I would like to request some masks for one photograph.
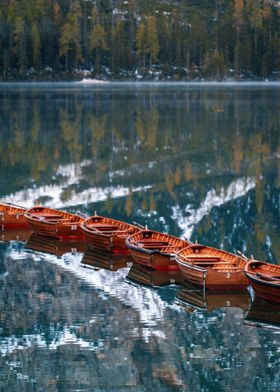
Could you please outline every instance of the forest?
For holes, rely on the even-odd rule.
[[[280,78],[280,1],[263,0],[95,0],[0,0],[0,80],[70,80],[88,77],[115,80],[258,80],[276,80]]]

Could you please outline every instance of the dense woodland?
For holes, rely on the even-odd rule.
[[[14,78],[27,78],[32,79],[76,76],[87,69],[92,75],[114,79],[123,78],[193,79],[210,78],[222,79],[228,77],[239,79],[266,78],[280,78],[280,1],[261,0],[96,0],[0,0],[0,76],[2,80]]]

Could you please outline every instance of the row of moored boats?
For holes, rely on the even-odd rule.
[[[212,290],[241,290],[247,288],[250,283],[257,296],[280,304],[280,266],[248,258],[240,252],[238,255],[218,249],[195,243],[166,234],[147,229],[135,223],[131,224],[97,215],[86,217],[80,214],[74,214],[59,210],[38,206],[28,209],[8,203],[1,202],[0,207],[0,223],[2,231],[12,228],[30,228],[37,235],[44,239],[53,238],[67,240],[79,239],[98,251],[121,255],[130,254],[135,264],[150,268],[155,271],[180,271],[184,279],[191,284]]]

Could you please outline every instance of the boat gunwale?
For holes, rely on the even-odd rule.
[[[249,268],[254,264],[261,265],[265,265],[279,267],[280,270],[280,268],[279,266],[261,261],[255,260],[250,260],[246,265],[244,271],[244,272],[248,279],[259,285],[262,285],[278,289],[280,288],[280,278],[278,279],[278,283],[276,283],[277,281],[276,279],[275,283],[274,283],[270,281],[267,281],[261,278],[258,278],[254,273],[250,272]]]
[[[188,241],[186,240],[181,239],[178,237],[164,233],[158,232],[154,230],[144,229],[145,230],[141,230],[136,233],[135,233],[126,239],[126,245],[129,249],[150,255],[157,254],[159,254],[163,256],[170,256],[172,257],[177,255],[181,250],[172,253],[164,252],[160,249],[149,249],[135,245],[138,243],[141,241],[133,241],[133,243],[130,242],[133,240],[133,235],[138,235],[143,234],[146,232],[159,234],[165,237],[169,237],[170,238],[188,243]],[[171,247],[171,245],[165,245],[160,248],[167,248]],[[187,246],[183,248],[183,249],[187,247]],[[177,247],[180,248],[180,246]]]
[[[1,201],[3,202],[0,202],[0,210],[1,208],[2,205],[5,209],[0,211],[0,215],[7,213],[8,214],[14,215],[18,214],[19,215],[23,215],[27,212],[28,208],[10,203],[5,202]]]
[[[24,214],[24,215],[28,222],[29,220],[35,224],[40,223],[51,226],[53,225],[54,226],[59,224],[66,225],[68,224],[79,225],[83,222],[83,218],[78,215],[64,211],[50,208],[41,206],[37,206],[39,207],[33,207],[27,210]],[[52,218],[52,220],[44,219],[44,211],[49,211],[55,213],[60,216],[63,218]],[[42,213],[42,217],[39,211],[38,210],[38,214],[34,213],[32,213],[32,210],[38,209],[36,208],[41,209]],[[72,221],[71,220],[71,219],[77,219]]]
[[[188,263],[185,261],[180,260],[177,256],[179,255],[177,253],[175,257],[177,263],[180,265],[181,265],[190,269],[205,273],[207,274],[207,273],[209,269],[209,268],[204,269],[203,267],[198,266]],[[218,270],[217,272],[219,272]]]
[[[188,249],[197,247],[200,248],[206,248],[217,251],[223,255],[229,255],[239,259],[243,261],[247,264],[243,258],[235,254],[228,251],[212,247],[207,245],[193,243],[189,245],[181,250],[181,251],[177,253],[177,256],[180,257],[180,254],[187,250]],[[192,259],[192,258],[195,259],[196,257],[190,255],[189,258]],[[218,258],[219,257],[221,259],[218,255],[214,256],[214,255],[210,257],[214,257]],[[181,255],[181,257],[184,257],[184,255]],[[202,253],[201,256],[203,257]],[[197,257],[198,259],[200,258],[198,257]],[[199,257],[199,252],[198,255]],[[187,255],[186,257],[188,257]],[[192,261],[191,259],[190,261]]]
[[[128,236],[130,236],[137,233],[129,233],[129,230],[133,229],[138,231],[135,232],[137,232],[141,230],[136,226],[132,224],[122,221],[97,215],[95,215],[85,219],[80,225],[82,229],[83,230],[90,235],[91,234],[95,234],[99,236],[102,236],[106,238],[110,238],[110,237],[114,236],[118,237],[123,235],[127,232],[128,232]],[[112,225],[114,222],[117,226],[120,223],[125,226],[126,226],[125,230],[120,227],[117,228],[117,229],[107,233],[102,231],[98,230],[98,228],[93,226],[91,227],[88,223],[91,219],[95,218],[105,219],[112,222]]]
[[[121,236],[128,232],[129,230],[130,229],[124,230],[116,230],[109,232],[103,232],[94,227],[91,228],[84,225],[84,223],[83,221],[80,225],[83,230],[87,233],[91,234],[95,234],[99,236],[109,237],[116,236]],[[128,236],[132,234],[128,233]]]

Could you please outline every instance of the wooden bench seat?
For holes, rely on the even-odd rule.
[[[168,246],[168,243],[167,242],[155,241],[144,241],[140,240],[142,241],[137,244],[142,245],[151,245],[164,246]]]
[[[216,260],[220,260],[221,258],[221,257],[213,255],[214,256],[209,255],[195,254],[191,254],[187,255],[184,255],[184,257],[192,259],[209,260],[207,259]]]
[[[213,265],[230,266],[232,265],[232,263],[222,262],[218,262],[214,260],[202,261],[198,260],[200,261],[195,261],[190,259],[191,262],[196,265]]]

